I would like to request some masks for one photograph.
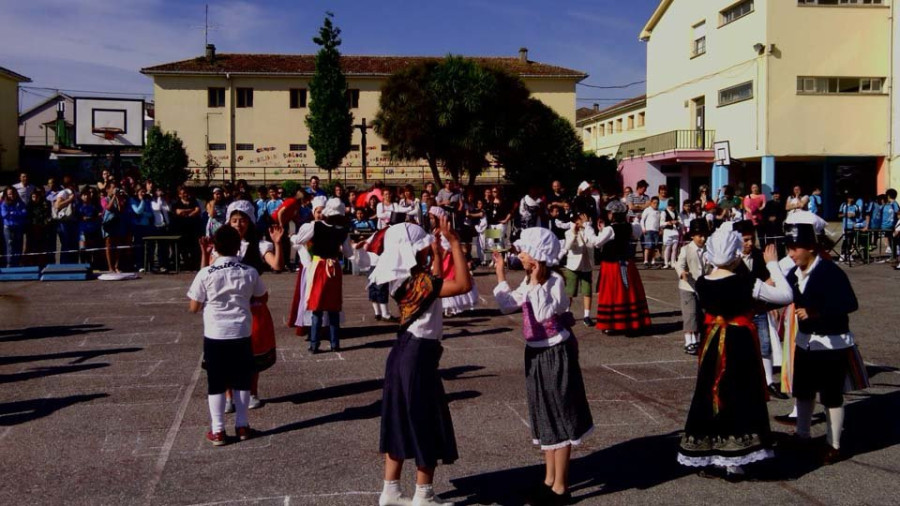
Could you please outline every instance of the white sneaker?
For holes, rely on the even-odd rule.
[[[232,400],[230,400],[230,399],[226,401],[225,412],[227,414],[234,413],[235,411],[235,406]]]
[[[248,409],[257,409],[263,406],[264,403],[256,396],[251,395],[250,400],[248,407]]]
[[[402,496],[402,495],[395,498],[390,497],[383,493],[379,496],[379,506],[411,506],[414,502],[410,499]]]
[[[412,506],[451,506],[455,503],[451,502],[447,502],[440,500],[435,494],[433,497],[427,498],[419,496],[415,496],[412,501]]]

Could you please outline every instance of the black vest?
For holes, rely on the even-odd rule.
[[[631,237],[633,233],[632,226],[627,223],[617,223],[612,226],[614,233],[614,238],[603,246],[600,255],[601,261],[618,261],[627,260],[629,257]]]
[[[309,251],[311,255],[320,257],[324,259],[339,259],[342,255],[342,246],[348,236],[349,231],[346,227],[330,226],[320,221],[314,223],[314,234],[310,244]]]
[[[804,293],[800,293],[798,279],[796,273],[797,267],[791,270],[787,277],[787,281],[792,285],[794,302],[796,308],[803,308],[813,313],[815,317],[804,320],[799,320],[798,327],[800,331],[808,334],[831,335],[849,333],[849,313],[856,311],[858,307],[858,302],[852,287],[845,273],[832,261],[820,259],[819,263],[809,276]]]

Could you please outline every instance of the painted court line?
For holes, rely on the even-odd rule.
[[[167,433],[166,438],[153,470],[148,492],[145,498],[145,504],[149,505],[153,504],[153,496],[158,485],[162,477],[163,472],[169,458],[181,425],[202,371],[202,356],[198,359],[196,367],[191,379],[190,386],[184,390],[183,396],[174,420]]]
[[[276,496],[249,498],[234,500],[221,501],[192,504],[188,506],[219,506],[224,505],[252,503],[263,501],[275,500],[282,499],[285,506],[290,505],[292,497],[298,499],[320,499],[338,497],[365,496],[378,496],[381,492],[373,491],[349,491],[347,492],[319,493],[320,494],[305,494],[293,496]]]
[[[512,406],[509,402],[504,403],[508,409],[513,412],[516,416],[525,426],[525,427],[530,429],[531,427],[528,421],[514,408]]]
[[[631,376],[617,370],[607,365],[604,364],[600,365],[604,368],[629,379],[636,382],[638,381],[637,379]]]
[[[104,323],[108,320],[119,320],[126,319],[133,323],[152,323],[155,319],[155,315],[108,315],[106,316],[90,316],[83,319],[83,324],[90,324],[93,320],[97,323]]]
[[[680,305],[673,304],[653,297],[647,296],[646,297],[646,298],[667,306],[675,308],[680,308]]]

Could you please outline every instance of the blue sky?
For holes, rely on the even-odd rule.
[[[398,55],[453,55],[516,56],[519,47],[528,46],[530,59],[586,71],[590,76],[585,82],[598,85],[622,84],[644,79],[645,49],[637,34],[656,6],[657,0],[464,0],[444,1],[422,0],[351,0],[253,1],[210,1],[210,39],[220,52],[311,53],[317,49],[311,40],[328,9],[333,12],[343,33],[342,51],[347,54]],[[30,77],[35,81],[26,86],[149,94],[152,90],[150,79],[137,72],[142,67],[202,55],[204,1],[185,0],[0,0],[0,65]],[[643,92],[642,84],[623,90],[594,90],[579,86],[579,98],[626,98]],[[29,90],[21,96],[25,107],[52,91]],[[590,106],[592,101],[583,99],[578,105]]]

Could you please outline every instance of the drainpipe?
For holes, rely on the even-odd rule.
[[[227,88],[229,99],[230,143],[230,166],[231,172],[230,177],[232,184],[236,183],[236,158],[235,111],[235,99],[233,82],[230,73],[226,73]]]

